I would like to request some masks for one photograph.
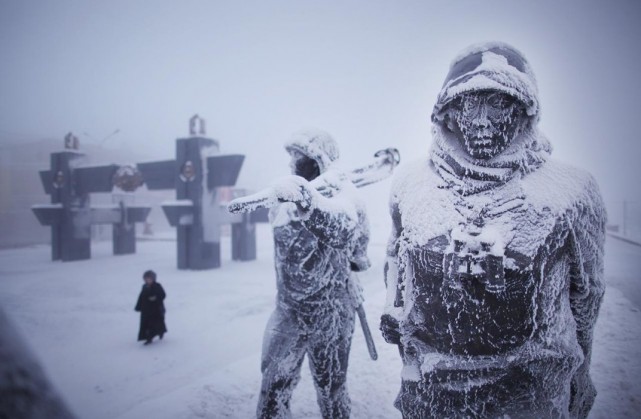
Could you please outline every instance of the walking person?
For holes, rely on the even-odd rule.
[[[143,273],[143,279],[145,283],[142,287],[137,303],[134,310],[140,312],[140,327],[138,337],[138,341],[145,341],[145,345],[152,343],[153,338],[157,336],[162,339],[167,330],[165,323],[165,312],[164,301],[166,294],[161,284],[156,281],[156,272],[149,270]]]

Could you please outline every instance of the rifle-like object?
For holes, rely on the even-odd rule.
[[[373,339],[367,321],[364,309],[362,304],[357,307],[356,311],[358,315],[359,319],[364,335],[369,354],[372,360],[377,360],[377,353]]]
[[[400,163],[400,152],[395,148],[388,148],[380,150],[374,154],[374,158],[372,162],[365,166],[354,169],[346,174],[347,178],[358,188],[366,186],[377,182],[383,180],[391,175],[393,170]],[[239,213],[250,212],[260,208],[270,208],[285,201],[277,196],[272,188],[269,187],[256,193],[235,199],[229,203],[228,210],[232,213]],[[338,188],[336,180],[336,172],[328,171],[318,177],[310,182],[313,187],[323,195],[329,195],[334,190]]]
[[[391,175],[394,169],[400,162],[400,152],[395,148],[388,148],[377,151],[372,162],[367,165],[354,169],[347,173],[347,178],[358,188],[372,184],[385,179]],[[256,193],[235,199],[229,203],[228,210],[233,213],[250,212],[260,208],[270,208],[286,200],[277,196],[272,188],[267,188]],[[343,178],[336,178],[336,172],[327,171],[309,183],[324,196],[330,196],[334,190],[338,189],[337,180],[342,182]],[[376,360],[378,356],[372,336],[367,321],[363,306],[361,303],[356,309],[371,359]]]

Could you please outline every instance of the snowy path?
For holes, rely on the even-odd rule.
[[[627,242],[608,235],[607,251],[605,257],[607,286],[619,289],[638,309],[641,310],[641,246],[632,244],[636,242]],[[629,277],[632,272],[633,276]]]
[[[51,263],[48,246],[0,251],[0,303],[18,326],[62,394],[80,418],[248,418],[253,417],[260,380],[259,362],[263,329],[272,308],[275,291],[273,274],[271,236],[268,226],[260,225],[258,233],[260,244],[257,261],[243,263],[229,262],[228,243],[223,242],[223,269],[207,271],[178,271],[175,266],[175,243],[166,241],[139,242],[137,255],[112,257],[110,243],[94,243],[92,260],[72,263]],[[608,240],[605,270],[609,285],[596,332],[593,362],[593,373],[599,393],[591,418],[637,417],[641,404],[641,316],[638,304],[630,301],[634,294],[627,286],[639,288],[638,264],[641,259],[641,248],[630,250],[627,244]],[[399,386],[400,361],[395,347],[385,344],[376,329],[384,298],[382,273],[384,233],[376,234],[369,250],[374,266],[361,277],[366,293],[366,309],[379,354],[379,361],[369,360],[360,327],[356,329],[350,360],[349,382],[354,418],[400,418],[392,404]],[[159,280],[167,291],[167,321],[169,332],[164,341],[144,347],[135,341],[139,319],[132,308],[142,283],[141,273],[150,268],[156,270]],[[292,403],[295,418],[318,418],[314,389],[306,366]]]

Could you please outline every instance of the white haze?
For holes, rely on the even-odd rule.
[[[59,139],[72,130],[83,143],[98,143],[107,148],[128,148],[151,159],[173,159],[176,138],[187,135],[188,118],[197,112],[207,120],[208,135],[221,140],[222,152],[247,154],[239,185],[258,188],[289,170],[282,144],[291,132],[309,126],[325,129],[339,140],[346,165],[362,164],[378,148],[397,146],[405,162],[426,153],[430,143],[430,113],[453,56],[470,44],[490,40],[506,41],[523,51],[538,78],[542,110],[541,126],[555,148],[554,157],[590,170],[598,180],[615,222],[623,199],[641,200],[635,180],[639,178],[638,116],[641,112],[641,85],[637,80],[641,51],[635,44],[641,37],[641,4],[635,1],[467,1],[445,2],[418,1],[193,1],[22,1],[0,2],[0,145],[44,138]]]

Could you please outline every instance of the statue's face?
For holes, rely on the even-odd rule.
[[[317,162],[313,159],[312,159],[296,150],[292,150],[290,153],[291,158],[290,163],[290,167],[292,174],[297,175],[302,177],[308,181],[311,181],[320,175],[320,170]]]
[[[449,126],[458,138],[467,153],[471,156],[478,159],[489,159],[501,153],[521,131],[526,122],[524,106],[512,96],[496,91],[480,91],[463,94],[452,106],[450,113],[451,118]]]

